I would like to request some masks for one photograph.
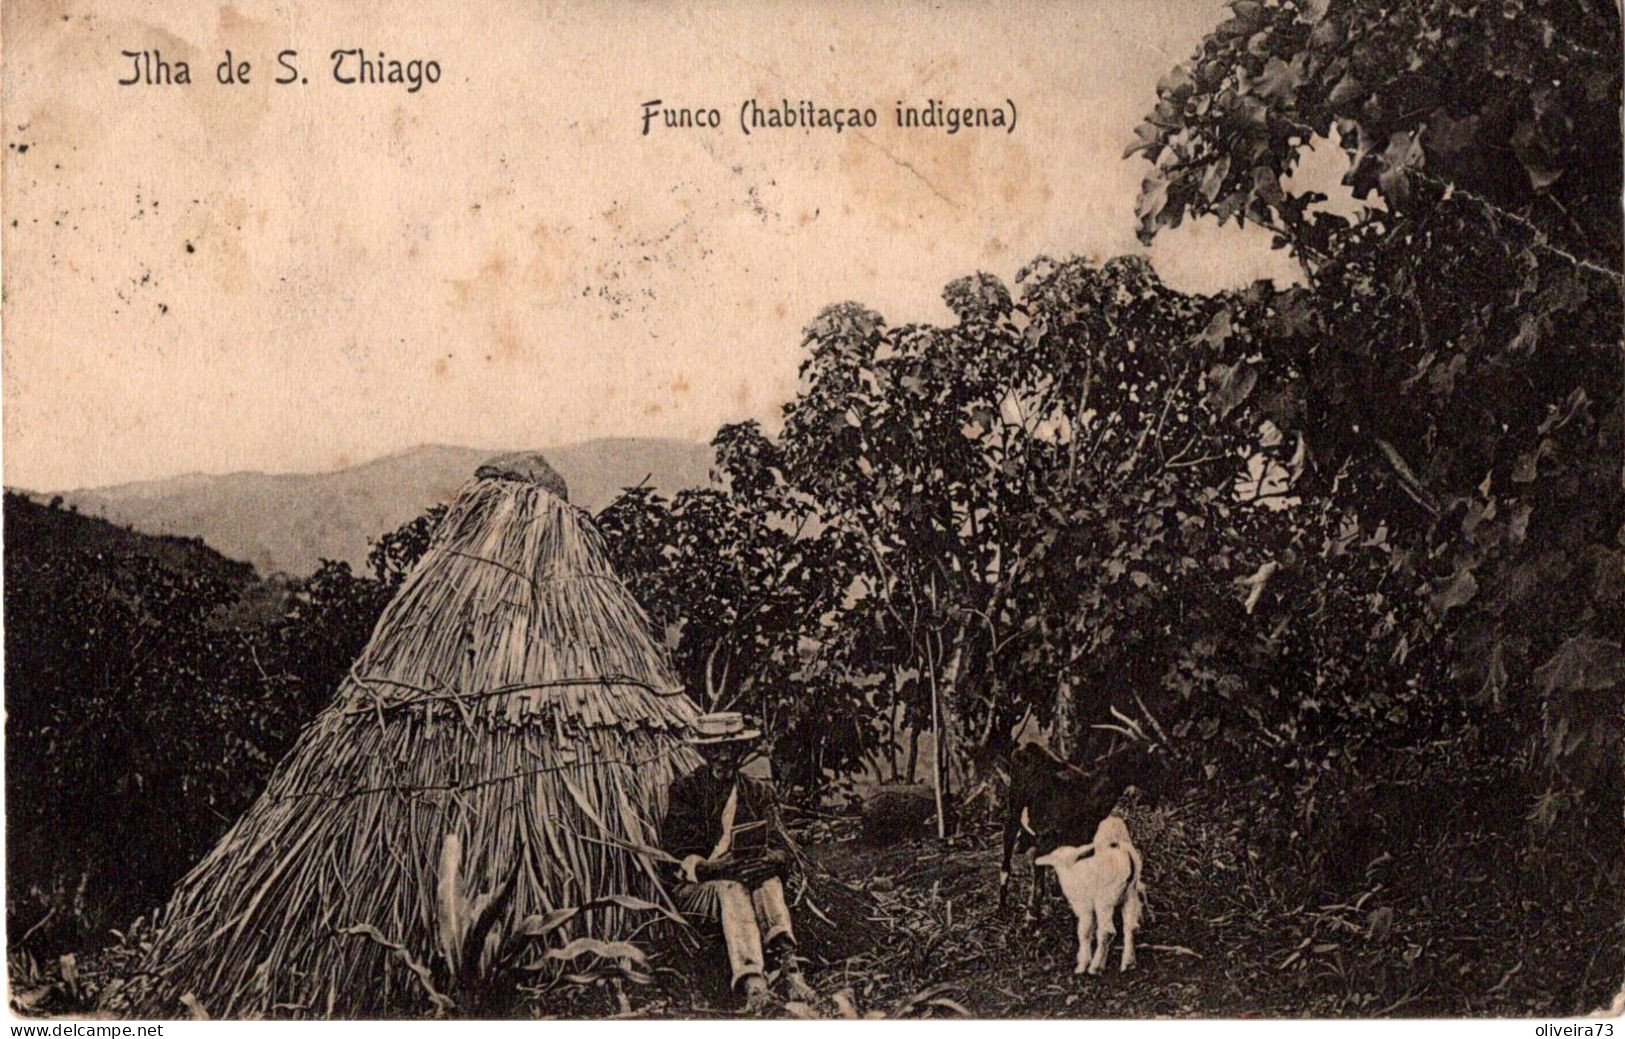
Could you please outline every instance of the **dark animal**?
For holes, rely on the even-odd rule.
[[[1007,907],[1013,852],[1031,850],[1035,859],[1066,845],[1084,845],[1131,785],[1143,785],[1160,767],[1155,750],[1143,743],[1132,743],[1095,761],[1089,772],[1067,763],[1041,744],[1029,743],[1018,747],[1011,756],[1011,775],[1003,831],[1003,854],[1000,873],[1000,907]],[[1034,866],[1028,920],[1038,920],[1044,879]]]

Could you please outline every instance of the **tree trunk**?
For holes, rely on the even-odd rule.
[[[958,748],[961,734],[966,736],[965,745],[974,746],[968,734],[963,732],[965,725],[961,718],[954,717],[956,706],[963,703],[960,686],[963,677],[964,647],[965,632],[962,626],[958,634],[944,674],[945,708],[947,738],[951,748]],[[966,772],[963,753],[951,753],[947,759],[947,765],[950,790],[954,786],[956,779],[963,779]]]
[[[904,726],[904,714],[900,692],[894,692],[893,702],[889,717],[889,744],[891,749],[890,760],[890,778],[893,783],[905,781],[901,771],[903,761],[902,734]]]
[[[939,840],[946,840],[946,824],[943,787],[945,755],[944,727],[941,722],[940,695],[938,679],[936,672],[934,656],[928,650],[931,700],[931,721],[933,740],[933,780],[932,785],[934,793],[937,836]]]
[[[985,703],[986,714],[979,731],[966,737],[970,748],[967,758],[970,780],[978,783],[996,766],[996,762],[1007,753],[1010,745],[1010,731],[1014,723],[1015,714],[1013,708],[1007,708],[1002,701],[1008,690],[994,675],[989,680]]]
[[[933,683],[933,703],[937,750],[936,761],[939,777],[939,806],[938,819],[939,837],[945,839],[947,835],[945,807],[952,788],[952,739],[950,734],[954,726],[951,710],[957,693],[963,666],[966,623],[962,620],[954,637],[953,646],[939,685]]]
[[[885,724],[886,770],[884,774],[877,768],[876,779],[887,782],[896,782],[898,777],[898,765],[899,749],[897,739],[895,700],[887,708]]]
[[[813,779],[815,786],[816,794],[814,800],[814,807],[822,809],[823,805],[824,783],[824,774],[823,762],[825,755],[825,742],[821,739],[817,745],[817,752],[815,758]]]
[[[1058,757],[1069,761],[1074,748],[1076,723],[1076,699],[1069,673],[1064,671],[1058,681],[1050,740],[1051,748]]]
[[[909,739],[909,751],[907,763],[906,782],[910,784],[916,783],[920,729],[916,728],[910,728]]]

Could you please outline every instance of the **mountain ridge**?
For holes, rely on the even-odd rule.
[[[199,538],[228,558],[250,562],[263,574],[282,572],[303,576],[326,559],[342,560],[359,572],[365,569],[370,541],[416,517],[432,505],[449,502],[482,462],[502,451],[429,442],[339,468],[315,472],[273,472],[241,470],[218,474],[195,473],[64,491],[24,492],[39,500],[59,497],[82,512],[149,534]],[[567,481],[571,501],[592,513],[604,507],[624,489],[645,480],[665,494],[707,483],[713,453],[707,444],[670,438],[613,437],[581,441],[539,449]]]

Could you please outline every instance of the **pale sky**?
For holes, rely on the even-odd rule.
[[[1215,0],[1030,3],[569,4],[63,3],[21,0],[4,5],[4,483],[55,490],[200,471],[329,469],[427,441],[512,449],[622,434],[708,439],[720,423],[755,417],[770,427],[794,389],[802,328],[825,304],[857,299],[895,322],[948,319],[939,294],[946,282],[981,268],[1008,280],[1035,255],[1135,253],[1133,203],[1146,164],[1119,159],[1160,78],[1224,13]],[[1204,226],[1167,233],[1150,253],[1165,281],[1207,291],[1292,271],[1261,234]],[[738,105],[751,99],[875,107],[880,126],[860,133],[738,132]],[[333,83],[329,51],[354,47],[440,62],[442,80],[421,90]],[[896,130],[894,103],[1016,104],[1016,132]],[[720,108],[724,129],[641,132],[640,103],[650,99]],[[130,65],[120,50],[151,50],[190,64],[192,86],[119,87]],[[254,66],[248,87],[217,86],[214,71],[227,48]],[[275,54],[293,47],[308,83],[274,87]]]

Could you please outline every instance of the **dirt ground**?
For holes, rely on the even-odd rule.
[[[794,825],[811,883],[791,880],[790,897],[815,999],[776,1002],[763,1013],[770,1017],[1114,1018],[1119,1017],[1549,1017],[1587,1014],[1613,1005],[1618,1014],[1625,969],[1625,845],[1612,825],[1602,837],[1528,846],[1520,798],[1468,784],[1428,802],[1411,789],[1397,788],[1374,827],[1364,805],[1346,834],[1285,856],[1253,846],[1242,797],[1199,792],[1169,806],[1122,808],[1143,856],[1147,914],[1138,938],[1138,968],[1121,975],[1115,950],[1105,975],[1074,977],[1075,925],[1068,906],[1055,895],[1036,929],[1023,919],[1031,868],[1018,856],[1008,912],[998,907],[998,833],[985,822],[945,844],[927,836],[865,844],[857,817],[804,817]],[[652,985],[593,982],[528,1006],[526,1016],[673,1018],[742,1016],[738,997],[730,992],[719,938],[692,954],[652,950]],[[81,959],[79,979],[58,979],[34,1013],[85,1014],[96,979],[114,969],[117,957],[107,950]]]
[[[1139,967],[1120,975],[1115,949],[1104,976],[1073,976],[1074,920],[1058,896],[1035,931],[1022,919],[1029,867],[1017,862],[1009,912],[998,909],[998,836],[988,829],[945,846],[931,838],[864,846],[852,820],[826,820],[804,831],[805,848],[820,875],[795,910],[808,931],[826,931],[813,911],[839,901],[841,937],[866,949],[810,971],[816,1001],[775,1005],[769,1016],[1188,1017],[1543,1016],[1588,1013],[1611,1004],[1625,975],[1625,943],[1618,852],[1558,874],[1477,831],[1438,837],[1403,856],[1380,848],[1338,898],[1293,898],[1290,871],[1267,872],[1243,839],[1241,822],[1220,805],[1198,799],[1170,808],[1126,812],[1144,857],[1148,915],[1139,936]],[[723,984],[715,978],[696,987],[683,981],[650,1001],[631,1000],[631,1016],[681,1016],[738,1013]]]

